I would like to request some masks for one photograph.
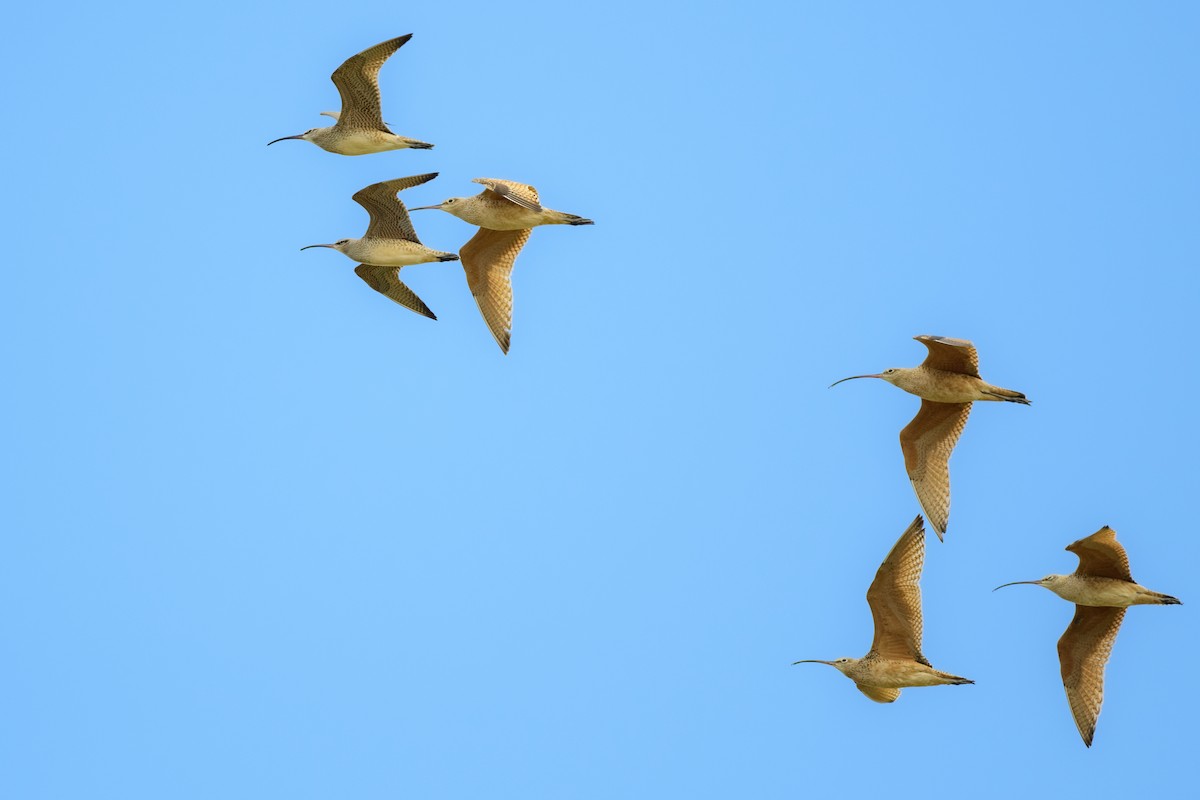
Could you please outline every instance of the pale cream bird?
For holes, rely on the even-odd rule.
[[[299,135],[278,138],[267,145],[289,139],[309,141],[327,151],[345,155],[359,155],[407,148],[430,149],[432,144],[394,134],[382,119],[378,77],[381,66],[391,55],[411,38],[412,33],[377,44],[348,59],[330,76],[341,96],[342,108],[340,112],[320,112],[336,120],[333,126],[313,128]]]
[[[511,275],[515,259],[529,238],[532,228],[541,225],[565,224],[574,226],[595,224],[592,220],[575,215],[543,208],[536,189],[529,185],[498,179],[478,178],[473,181],[486,187],[479,195],[451,198],[437,205],[415,208],[411,210],[441,209],[481,229],[459,251],[469,287],[484,319],[502,351],[507,354],[510,345],[512,321],[512,294]]]
[[[804,660],[793,663],[823,663],[834,667],[855,682],[858,689],[870,699],[882,703],[895,702],[904,687],[973,684],[972,680],[934,669],[921,652],[923,622],[919,581],[922,573],[925,549],[925,537],[923,519],[918,515],[885,558],[867,592],[867,599],[874,620],[875,632],[870,652],[863,658],[840,658],[833,661]]]
[[[400,267],[421,263],[455,261],[460,258],[452,253],[433,250],[420,243],[404,205],[396,195],[399,191],[424,183],[436,177],[438,173],[430,173],[371,184],[353,195],[353,199],[366,209],[370,216],[370,224],[362,238],[340,240],[334,243],[309,245],[301,249],[320,247],[333,249],[360,263],[354,270],[369,286],[395,302],[432,319],[437,318],[428,307],[399,277]]]
[[[922,398],[920,411],[899,434],[906,469],[920,505],[941,541],[947,529],[950,504],[949,458],[964,428],[974,401],[1002,401],[1030,405],[1024,394],[987,383],[979,377],[977,352],[971,341],[940,336],[920,335],[913,338],[928,347],[928,356],[920,366],[913,368],[892,368],[878,374],[854,376],[837,381],[831,387],[848,380],[859,378],[879,378]]]
[[[1076,725],[1086,746],[1091,746],[1103,699],[1104,671],[1127,607],[1142,604],[1182,604],[1177,598],[1147,589],[1133,581],[1126,552],[1116,539],[1115,531],[1106,525],[1095,533],[1068,545],[1065,549],[1076,554],[1081,562],[1072,575],[1049,575],[1037,581],[1021,581],[1004,584],[996,589],[1019,584],[1040,585],[1076,605],[1076,614],[1057,644],[1063,684]]]

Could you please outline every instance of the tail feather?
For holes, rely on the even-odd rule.
[[[999,387],[991,386],[983,392],[1000,401],[1011,402],[1027,405],[1031,404],[1023,393]]]

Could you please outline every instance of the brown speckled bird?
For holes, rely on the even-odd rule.
[[[899,697],[901,688],[951,684],[958,685],[975,683],[971,680],[933,669],[921,651],[923,623],[919,582],[923,567],[925,538],[923,520],[919,515],[902,535],[885,558],[867,592],[867,599],[874,620],[875,634],[870,651],[862,659],[842,658],[832,661],[804,660],[793,663],[823,663],[834,667],[855,682],[858,689],[869,698],[879,703],[892,703]]]
[[[411,38],[411,33],[375,45],[348,59],[330,76],[338,90],[342,101],[341,112],[320,112],[336,120],[333,126],[313,128],[299,135],[282,137],[267,144],[292,139],[308,141],[330,152],[346,155],[360,155],[407,148],[430,149],[432,144],[394,134],[382,118],[378,74],[385,61]]]
[[[1133,581],[1126,552],[1116,539],[1115,531],[1106,525],[1095,533],[1066,546],[1066,550],[1077,554],[1081,563],[1072,575],[1049,575],[1039,580],[1011,582],[995,588],[1020,584],[1040,585],[1076,605],[1076,613],[1057,645],[1063,683],[1076,725],[1086,746],[1091,746],[1103,699],[1104,671],[1127,607],[1140,604],[1181,604],[1175,597],[1152,591]]]
[[[355,269],[356,274],[372,288],[399,304],[431,319],[437,318],[428,307],[399,277],[401,267],[422,263],[453,261],[460,259],[456,254],[429,249],[419,241],[403,203],[397,196],[398,192],[429,181],[436,177],[436,172],[371,184],[358,192],[352,198],[369,212],[370,222],[363,238],[343,239],[333,243],[310,245],[300,249],[325,248],[337,250],[352,259],[362,262]]]
[[[536,189],[528,185],[500,179],[478,178],[473,181],[487,187],[480,194],[470,197],[451,198],[437,205],[415,208],[411,210],[440,209],[480,228],[476,235],[461,248],[460,253],[469,287],[492,334],[505,354],[509,351],[512,320],[512,298],[511,273],[515,259],[529,238],[532,228],[541,225],[564,224],[573,226],[594,224],[592,220],[575,215],[543,208]]]
[[[923,399],[919,412],[899,435],[906,468],[921,507],[941,541],[947,528],[950,504],[949,457],[964,428],[974,401],[1002,401],[1030,405],[1024,394],[986,383],[979,376],[977,351],[968,340],[920,334],[914,338],[928,348],[928,356],[920,366],[913,368],[892,368],[878,374],[854,376],[837,381],[830,387],[855,378],[879,378]]]

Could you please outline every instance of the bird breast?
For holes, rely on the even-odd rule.
[[[985,384],[978,378],[971,376],[925,368],[919,368],[897,376],[894,382],[898,387],[925,400],[942,403],[966,403],[985,398],[979,388]]]
[[[520,230],[535,227],[542,222],[542,213],[527,209],[505,200],[496,203],[476,202],[461,205],[452,212],[461,219],[473,225],[492,230]]]
[[[1061,580],[1048,587],[1062,598],[1078,605],[1104,607],[1127,607],[1131,605],[1157,602],[1149,599],[1149,591],[1137,584],[1117,579],[1074,575],[1069,575],[1066,580]]]
[[[929,686],[945,684],[946,680],[940,678],[937,671],[915,661],[883,659],[870,659],[867,665],[860,664],[859,674],[851,675],[855,681],[864,685],[886,688]]]
[[[361,239],[347,244],[343,252],[352,259],[368,264],[383,266],[404,266],[438,260],[435,252],[419,244],[400,239]]]
[[[382,131],[366,129],[342,129],[335,126],[319,130],[329,132],[322,134],[314,134],[314,143],[328,151],[344,155],[362,155],[397,149],[402,149],[406,146],[402,137]]]

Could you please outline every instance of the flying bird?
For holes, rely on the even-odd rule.
[[[372,288],[403,306],[432,319],[437,318],[428,307],[399,277],[400,267],[421,263],[455,261],[460,258],[453,253],[437,251],[424,246],[418,239],[403,202],[396,196],[399,191],[424,183],[436,177],[438,173],[430,173],[371,184],[353,195],[353,199],[366,209],[370,216],[370,222],[363,238],[343,239],[331,244],[313,244],[300,249],[320,247],[333,249],[360,263],[354,271]]]
[[[342,108],[340,112],[325,111],[320,113],[336,120],[333,126],[313,128],[299,135],[284,137],[271,141],[268,145],[287,139],[297,139],[312,142],[326,151],[346,155],[359,155],[407,148],[430,149],[434,145],[394,134],[382,119],[378,74],[382,65],[391,55],[411,38],[411,33],[373,46],[346,60],[331,76],[341,96]]]
[[[1133,581],[1126,552],[1116,539],[1115,531],[1106,525],[1095,533],[1065,547],[1079,557],[1079,567],[1072,575],[1049,575],[1037,581],[1021,581],[1004,584],[996,589],[1019,584],[1040,585],[1076,605],[1076,614],[1057,644],[1063,683],[1076,725],[1086,746],[1091,746],[1103,698],[1104,671],[1127,607],[1142,604],[1182,604],[1177,598],[1150,590]]]
[[[835,382],[831,387],[848,380],[860,378],[879,378],[923,399],[919,412],[899,435],[907,472],[921,506],[941,541],[947,529],[950,504],[949,457],[964,428],[974,401],[1002,401],[1030,405],[1024,394],[986,383],[979,377],[977,352],[971,341],[940,336],[920,335],[913,338],[925,345],[929,352],[924,362],[916,368],[892,368],[878,374],[853,376]]]
[[[511,275],[515,259],[529,238],[532,228],[541,225],[565,224],[574,226],[595,224],[590,219],[545,208],[540,204],[537,190],[529,185],[498,179],[478,178],[473,181],[486,187],[479,195],[451,198],[439,204],[416,208],[411,210],[441,209],[481,229],[459,250],[470,290],[492,334],[504,353],[509,351],[512,323],[512,296]]]
[[[834,667],[855,682],[858,689],[870,699],[882,703],[894,703],[903,687],[971,684],[975,681],[934,669],[921,652],[923,624],[919,581],[922,573],[925,549],[924,523],[918,515],[885,558],[867,592],[867,599],[874,620],[875,632],[870,652],[863,658],[840,658],[833,661],[804,660],[793,663],[823,663]]]

